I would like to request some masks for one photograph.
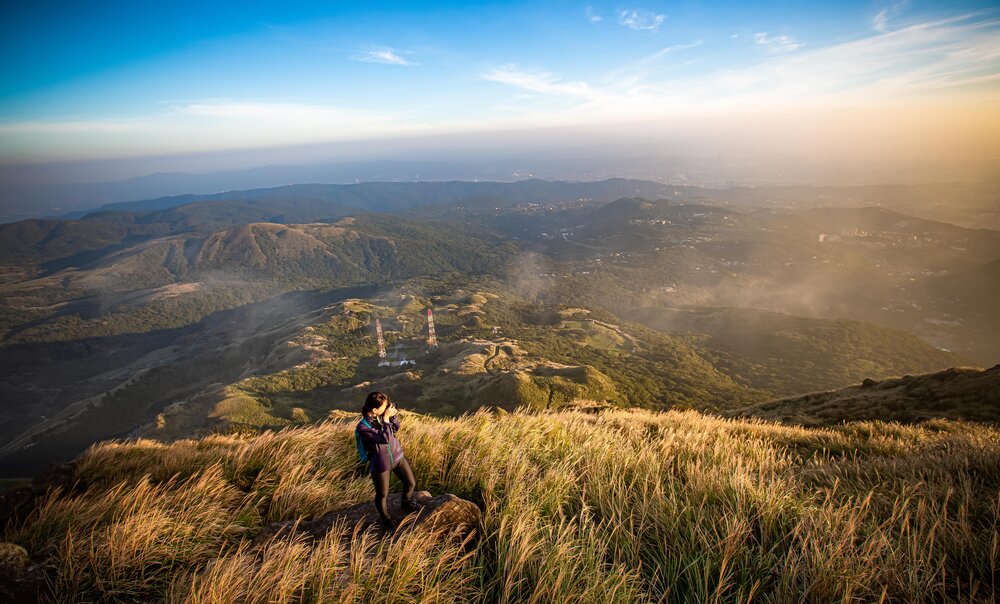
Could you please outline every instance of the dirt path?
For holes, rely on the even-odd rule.
[[[500,355],[501,349],[499,345],[495,345],[494,354],[489,358],[484,361],[484,368],[490,375],[495,374],[496,373],[490,370],[490,364]]]

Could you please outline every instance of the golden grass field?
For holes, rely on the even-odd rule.
[[[284,536],[255,549],[249,541],[268,522],[312,516],[370,499],[371,479],[355,477],[354,416],[342,412],[322,424],[250,436],[220,435],[168,444],[145,440],[97,444],[77,462],[78,494],[53,493],[24,523],[6,527],[2,539],[20,544],[48,569],[47,599],[57,602],[595,602],[993,602],[1000,594],[1000,431],[983,425],[935,420],[916,426],[869,422],[810,429],[682,412],[631,410],[532,412],[481,412],[448,420],[403,413],[400,437],[422,490],[453,493],[481,505],[485,532],[471,549],[427,532],[403,532],[395,542],[379,541],[373,533],[359,533],[342,546],[354,527],[338,527],[316,545]]]

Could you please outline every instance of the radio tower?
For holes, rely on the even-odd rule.
[[[433,319],[432,309],[428,307],[427,312],[428,330],[427,347],[433,347],[437,346],[437,342],[436,337]]]
[[[375,324],[378,347],[378,355],[380,359],[385,359],[386,355],[381,324],[379,319],[375,318]]]

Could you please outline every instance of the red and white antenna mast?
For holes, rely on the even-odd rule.
[[[433,319],[432,309],[428,307],[427,311],[428,331],[427,346],[432,347],[437,346],[437,342],[436,337]]]
[[[375,323],[378,347],[378,355],[380,359],[384,359],[386,357],[386,353],[385,349],[382,329],[380,321],[377,317]]]

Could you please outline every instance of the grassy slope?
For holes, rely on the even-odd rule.
[[[341,529],[313,547],[281,538],[256,551],[247,544],[266,522],[316,515],[370,498],[370,480],[354,477],[353,415],[341,414],[320,426],[245,436],[216,436],[166,445],[151,441],[101,444],[79,461],[80,494],[54,495],[26,524],[7,528],[2,539],[21,544],[51,571],[50,599],[63,602],[118,600],[309,602],[367,601],[582,602],[685,601],[933,601],[989,601],[997,595],[1000,470],[1000,432],[985,426],[936,420],[919,427],[872,422],[816,430],[716,418],[695,413],[616,410],[595,414],[577,412],[476,414],[445,420],[405,413],[401,437],[421,489],[453,493],[477,502],[484,511],[485,535],[470,555],[418,532],[389,545],[356,535],[350,552],[340,547]],[[362,563],[364,548],[371,548],[375,557]]]
[[[928,375],[908,376],[876,382],[869,382],[839,390],[785,398],[749,406],[731,413],[736,416],[749,416],[805,425],[824,425],[853,420],[888,420],[900,422],[916,422],[934,418],[959,419],[995,423],[1000,422],[1000,364],[990,369],[954,368]]]
[[[724,372],[740,382],[783,396],[839,387],[868,378],[879,379],[907,374],[924,373],[970,363],[959,355],[938,349],[912,334],[857,321],[808,318],[752,309],[730,308],[673,308],[655,307],[633,310],[627,316],[654,328],[678,336],[685,334],[698,351]]]

